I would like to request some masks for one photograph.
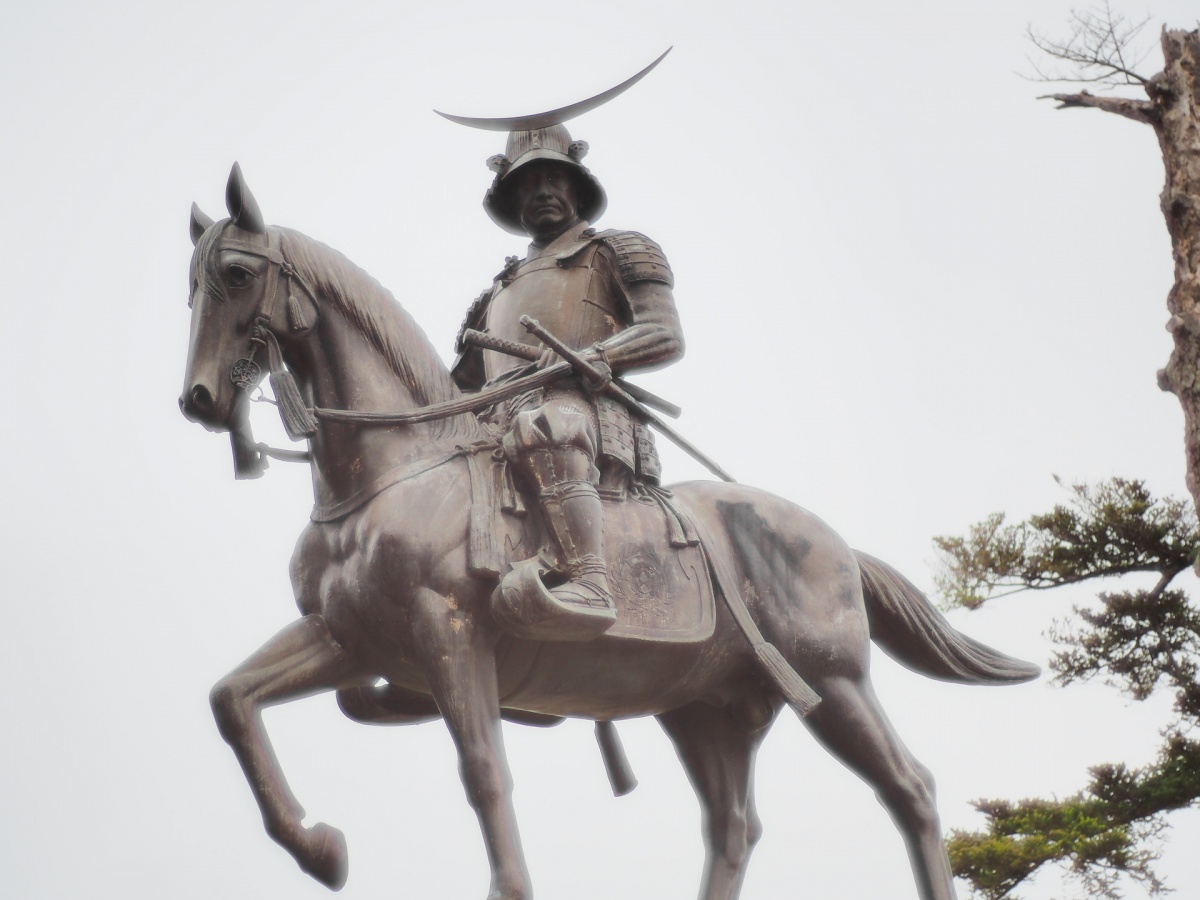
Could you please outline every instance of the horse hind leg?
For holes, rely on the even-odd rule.
[[[335,891],[344,885],[348,870],[345,840],[340,831],[322,822],[306,829],[301,822],[305,814],[284,778],[262,721],[261,708],[342,686],[353,680],[353,673],[343,650],[332,638],[322,617],[310,614],[282,630],[213,688],[210,699],[221,735],[232,748],[255,795],[268,834],[294,857],[303,870]]]
[[[751,853],[761,834],[761,827],[752,796],[752,773],[756,752],[779,707],[761,697],[749,697],[720,708],[699,702],[659,715],[658,719],[674,745],[701,803],[706,852],[705,870],[699,900],[737,900]]]
[[[880,707],[870,684],[865,678],[830,677],[815,686],[822,697],[821,705],[803,721],[821,743],[871,786],[904,837],[921,900],[954,900],[956,895],[935,803],[933,780],[928,770],[913,758],[894,731]]]

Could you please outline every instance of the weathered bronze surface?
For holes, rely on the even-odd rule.
[[[706,859],[701,898],[736,898],[760,828],[750,788],[756,749],[782,705],[793,705],[819,740],[873,787],[905,837],[920,898],[946,900],[954,895],[929,774],[906,750],[877,704],[868,676],[869,641],[928,677],[970,684],[1013,684],[1036,676],[1036,670],[957,633],[914,586],[886,564],[851,549],[817,517],[785,500],[736,483],[694,482],[662,489],[642,399],[615,388],[614,376],[674,361],[684,350],[668,264],[658,244],[635,232],[595,230],[588,220],[603,211],[605,194],[560,123],[512,134],[484,205],[499,224],[533,239],[525,260],[512,259],[468,313],[452,373],[394,298],[345,258],[297,232],[267,226],[236,165],[226,188],[230,217],[214,223],[193,208],[192,327],[181,408],[189,419],[232,434],[238,474],[261,473],[263,451],[248,434],[247,389],[267,368],[289,435],[309,441],[315,508],[292,557],[291,576],[301,615],[217,684],[210,696],[220,732],[236,753],[272,836],[313,876],[336,890],[347,878],[345,838],[324,822],[306,829],[260,718],[263,707],[334,689],[345,714],[362,722],[401,723],[443,717],[456,743],[468,799],[478,815],[493,874],[489,897],[513,900],[533,895],[517,831],[499,720],[549,725],[566,716],[593,719],[616,791],[633,787],[610,721],[654,714],[671,738],[704,807]],[[471,328],[509,343],[472,340]],[[541,341],[526,327],[536,317]]]

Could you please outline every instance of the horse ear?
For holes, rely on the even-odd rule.
[[[196,203],[193,203],[191,207],[190,226],[190,234],[193,245],[197,244],[204,233],[215,221],[200,210]]]
[[[266,226],[257,203],[246,184],[239,165],[236,161],[232,168],[227,185],[226,196],[227,208],[234,224],[241,229],[255,233],[265,233]]]

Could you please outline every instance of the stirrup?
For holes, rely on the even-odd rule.
[[[545,570],[536,558],[516,564],[501,580],[491,598],[491,610],[498,623],[510,633],[518,637],[535,640],[564,641],[588,641],[607,631],[616,621],[616,608],[600,594],[591,601],[590,593],[571,581],[553,590],[546,587],[542,579]]]

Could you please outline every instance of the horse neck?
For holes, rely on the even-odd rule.
[[[403,412],[459,395],[445,368],[426,339],[386,291],[365,276],[351,296],[348,288],[316,280],[318,318],[310,333],[284,347],[285,360],[316,407],[369,412]],[[447,447],[476,440],[482,433],[474,417],[466,415],[429,423],[383,427],[321,421],[317,434],[311,439],[314,493],[317,505],[333,505],[357,494],[390,469],[434,455]]]

